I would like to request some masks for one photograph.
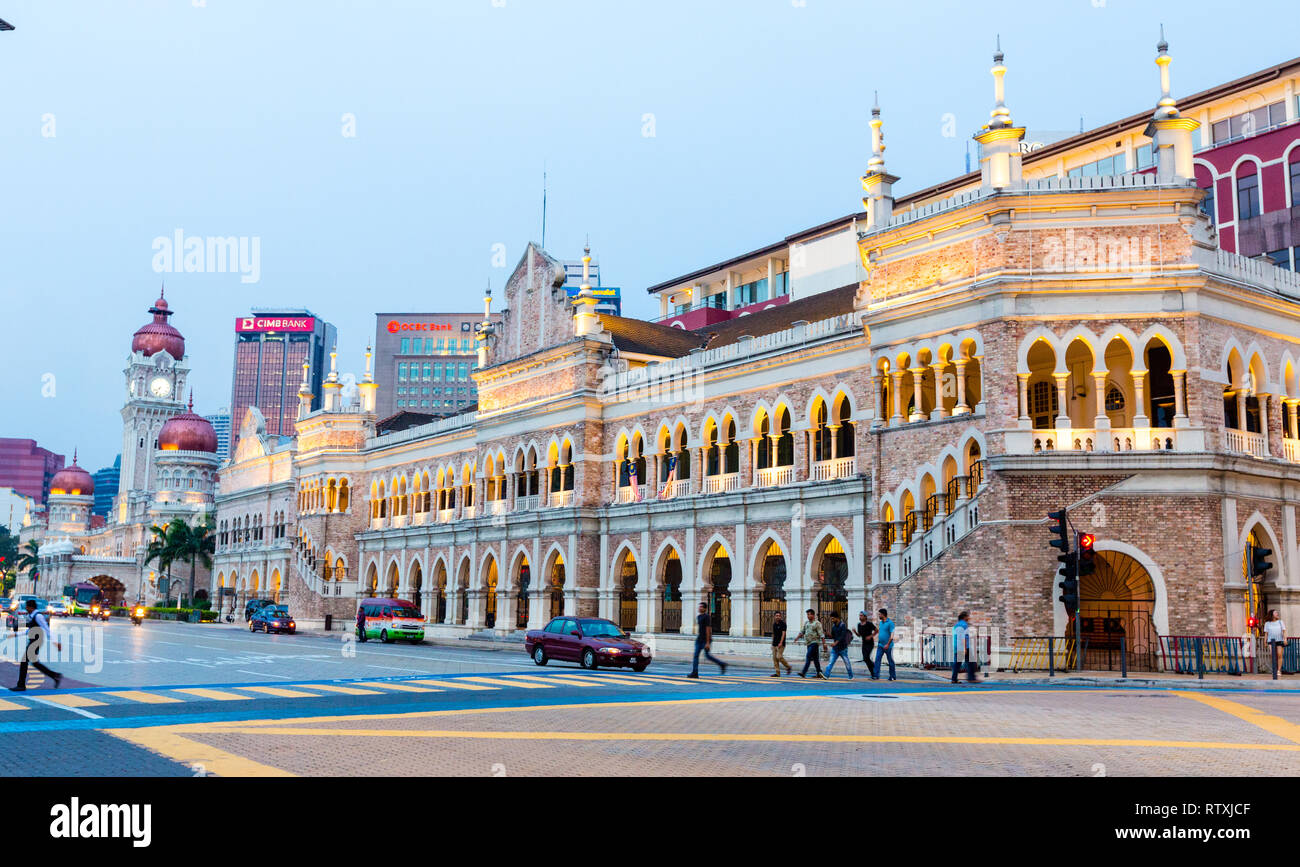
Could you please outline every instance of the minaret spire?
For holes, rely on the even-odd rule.
[[[868,230],[884,229],[893,215],[894,200],[892,194],[892,184],[898,181],[898,177],[889,174],[885,168],[884,152],[883,123],[877,90],[873,94],[873,105],[869,124],[871,128],[872,154],[868,162],[866,174],[861,178],[862,188],[867,194],[862,201],[867,212]]]
[[[1155,155],[1157,182],[1162,183],[1174,183],[1194,178],[1192,134],[1201,126],[1198,121],[1181,115],[1172,94],[1170,68],[1172,62],[1162,23],[1155,61],[1160,70],[1161,96],[1152,119],[1145,131],[1146,135],[1153,140]]]
[[[1023,165],[1020,144],[1025,135],[1025,129],[1015,125],[1006,104],[1005,77],[1007,69],[998,34],[991,72],[993,77],[995,104],[988,124],[972,138],[981,145],[981,187],[987,191],[1021,186]]]

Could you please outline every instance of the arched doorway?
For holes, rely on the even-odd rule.
[[[618,617],[620,628],[629,632],[637,629],[637,620],[638,614],[636,589],[638,580],[638,570],[636,561],[630,551],[625,551],[621,566],[618,572],[619,608],[619,613]]]
[[[483,586],[485,595],[484,625],[488,628],[495,628],[496,623],[497,605],[498,569],[495,557],[489,557],[486,567],[486,574]]]
[[[729,634],[731,622],[731,601],[730,586],[732,575],[731,563],[727,551],[721,544],[717,544],[706,567],[709,583],[708,595],[706,601],[711,620],[712,629],[715,634],[725,635]]]
[[[271,597],[277,604],[281,602],[282,581],[280,573],[278,569],[274,569],[271,575],[269,588]]]
[[[366,580],[367,595],[372,598],[378,595],[378,574],[376,565],[372,562],[369,567]]]
[[[549,617],[553,618],[562,615],[564,611],[565,566],[562,555],[557,553],[552,564],[549,583],[550,605]]]
[[[776,541],[772,540],[768,544],[763,556],[759,562],[760,590],[759,614],[761,635],[768,636],[772,635],[775,616],[777,612],[784,612],[786,608],[786,593],[784,587],[787,574],[787,566],[784,553]]]
[[[1153,617],[1156,599],[1154,585],[1145,568],[1133,557],[1117,551],[1097,551],[1095,572],[1080,579],[1080,625],[1084,648],[1084,667],[1093,670],[1119,670],[1121,666],[1121,645],[1127,657],[1128,669],[1140,671],[1156,671],[1159,652],[1159,640]],[[1073,634],[1071,623],[1066,634]]]
[[[388,598],[397,598],[400,578],[397,562],[392,562],[388,570],[386,586]]]
[[[670,548],[664,562],[661,582],[663,598],[660,617],[660,630],[666,633],[680,633],[682,622],[682,596],[681,585],[683,576],[680,558],[675,548]]]
[[[848,574],[848,563],[846,554],[838,538],[830,536],[825,543],[815,576],[814,597],[817,615],[828,635],[831,625],[830,619],[832,614],[837,614],[843,622],[847,622],[848,600],[846,585]]]
[[[459,608],[455,622],[460,625],[468,624],[469,615],[470,560],[467,558],[462,560],[457,581]]]
[[[516,629],[526,630],[528,625],[530,613],[530,596],[531,574],[529,561],[526,555],[522,555],[516,574],[517,604]]]
[[[91,582],[97,586],[110,605],[115,607],[121,605],[125,592],[125,585],[119,580],[107,575],[100,575],[92,578]]]
[[[447,607],[447,572],[445,563],[440,560],[436,563],[434,588],[436,593],[436,604],[432,612],[434,623],[446,623]]]
[[[411,589],[412,602],[423,612],[423,576],[421,564],[416,560],[412,565],[409,577],[409,585]]]

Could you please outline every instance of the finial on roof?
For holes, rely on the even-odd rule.
[[[192,413],[193,409],[193,392],[192,387],[189,394],[188,405],[188,411]]]
[[[994,55],[994,65],[991,70],[995,83],[995,107],[991,113],[990,129],[1012,128],[1013,124],[1010,112],[1006,105],[1005,96],[1005,84],[1004,80],[1007,70],[1004,61],[1004,55],[1001,49],[999,35],[997,41],[997,49]]]
[[[78,452],[76,447],[74,447],[74,457],[73,464],[76,465],[77,463],[77,456]]]
[[[1165,38],[1164,27],[1163,22],[1160,25],[1160,40],[1157,46],[1158,51],[1163,52],[1167,52],[1168,44]]]
[[[994,61],[997,63],[1002,63],[1004,56],[1000,44],[1000,34],[997,34],[996,39],[996,45],[994,57]]]
[[[1161,86],[1161,96],[1155,114],[1155,119],[1175,118],[1179,116],[1176,100],[1172,96],[1170,67],[1173,60],[1168,51],[1169,46],[1165,38],[1163,24],[1160,25],[1161,37],[1157,47],[1157,56],[1155,61],[1160,70]]]
[[[883,140],[883,123],[877,90],[875,97],[870,124],[872,132],[872,155],[869,160],[867,171],[868,175],[883,172],[885,164],[884,158],[885,144]]]

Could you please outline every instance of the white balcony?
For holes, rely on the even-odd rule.
[[[1300,463],[1300,440],[1294,439],[1284,439],[1283,444],[1285,456],[1288,461],[1293,462]]]
[[[567,507],[572,505],[575,493],[571,490],[562,490],[556,491],[550,493],[548,502],[550,506],[557,508]]]
[[[647,485],[640,485],[635,487],[628,485],[618,489],[617,503],[629,503],[646,499],[647,495]]]
[[[487,514],[497,516],[506,514],[508,506],[508,501],[504,499],[496,499],[488,502],[488,507]]]
[[[539,508],[540,495],[530,495],[532,496],[516,497],[516,511],[533,511]]]
[[[844,478],[856,475],[856,460],[854,456],[816,462],[812,466],[811,481],[827,481]]]
[[[419,511],[412,514],[412,525],[425,525],[429,520],[429,512]]]
[[[1057,429],[1033,429],[1029,451],[1036,453],[1061,452],[1110,452],[1114,453],[1136,451],[1143,452],[1179,449],[1179,430],[1172,428],[1113,428],[1109,430],[1100,430],[1089,428],[1075,428]]]
[[[667,498],[672,499],[691,495],[691,479],[678,479],[673,482]]]
[[[774,487],[792,484],[794,477],[794,465],[767,468],[758,470],[755,475],[755,487]]]
[[[456,511],[455,508],[441,510],[437,513],[439,523],[449,523],[454,520]]]
[[[1268,457],[1264,435],[1230,428],[1224,428],[1225,448],[1229,451],[1251,455],[1258,458]]]
[[[466,520],[473,520],[476,516],[476,506],[467,506],[462,509],[462,517]]]
[[[715,494],[736,491],[741,488],[739,472],[719,475],[709,476],[704,479],[702,493],[707,494]]]

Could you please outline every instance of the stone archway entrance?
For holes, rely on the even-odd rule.
[[[1097,551],[1096,572],[1080,580],[1080,620],[1085,670],[1120,670],[1122,646],[1129,670],[1152,671],[1158,669],[1159,639],[1153,618],[1156,600],[1154,583],[1144,567],[1133,557],[1117,551]]]
[[[107,575],[100,575],[92,578],[91,582],[97,586],[111,606],[121,606],[125,592],[125,585],[117,579]]]

